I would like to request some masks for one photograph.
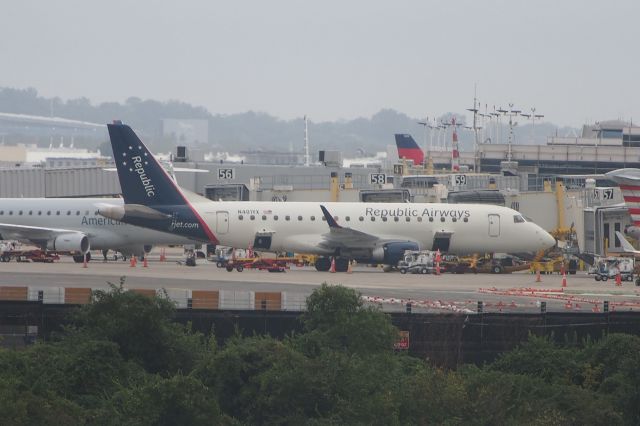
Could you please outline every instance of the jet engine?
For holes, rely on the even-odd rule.
[[[389,265],[395,265],[403,258],[405,250],[419,250],[418,243],[407,241],[405,242],[393,242],[387,243],[380,247],[375,248],[372,253],[372,261]]]
[[[630,225],[625,228],[625,234],[637,240],[640,239],[640,227],[634,225]]]
[[[69,251],[84,254],[88,252],[90,248],[90,244],[87,235],[80,233],[65,233],[67,234],[62,234],[47,242],[47,249],[55,251]]]

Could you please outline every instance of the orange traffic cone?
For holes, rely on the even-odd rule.
[[[144,268],[148,267],[147,257],[148,256],[144,255],[143,260],[143,267],[146,267]]]
[[[331,266],[329,272],[334,273],[336,272],[336,268],[335,257],[332,257],[331,264]]]
[[[135,267],[136,265],[136,259],[135,255],[132,255],[130,259],[130,267]]]
[[[347,273],[350,274],[354,271],[352,271],[352,266],[351,261],[348,262]]]
[[[615,280],[615,285],[618,286],[622,286],[622,281],[620,272],[619,271],[616,275]]]
[[[541,275],[540,270],[538,267],[536,270],[536,278],[535,282],[541,282]]]
[[[566,274],[565,272],[562,276],[562,287],[567,287],[567,279]]]

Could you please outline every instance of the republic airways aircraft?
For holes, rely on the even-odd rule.
[[[316,264],[317,270],[329,270],[331,256],[336,257],[337,270],[346,270],[349,258],[368,263],[396,264],[406,250],[431,249],[457,253],[516,252],[532,252],[551,247],[555,244],[554,238],[535,223],[528,221],[518,212],[508,208],[490,205],[450,204],[352,203],[288,202],[215,202],[180,188],[153,156],[129,126],[116,122],[108,125],[114,156],[125,202],[124,206],[105,203],[99,207],[99,213],[105,217],[135,225],[178,234],[191,239],[238,248],[252,247],[257,250],[311,253],[321,255]]]
[[[32,243],[48,250],[76,252],[75,261],[83,261],[83,255],[91,249],[100,250],[114,249],[126,255],[142,255],[150,250],[152,245],[175,244],[189,244],[195,241],[173,234],[160,232],[134,226],[98,215],[98,206],[107,200],[116,205],[123,205],[123,199],[87,198],[38,198],[30,199],[22,198],[8,199],[0,199],[0,240],[12,239]]]

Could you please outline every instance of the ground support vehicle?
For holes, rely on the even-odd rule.
[[[0,255],[0,261],[4,262],[8,262],[14,259],[18,262],[31,262],[52,263],[60,259],[60,257],[57,253],[51,252],[47,252],[37,249],[32,250],[9,250],[3,251]]]
[[[596,281],[607,281],[610,279],[614,280],[619,273],[622,281],[634,281],[634,269],[635,267],[633,258],[621,257],[608,257],[598,259],[593,267],[589,269],[588,274],[593,275]]]
[[[290,261],[276,258],[267,258],[257,257],[255,258],[243,258],[231,259],[226,263],[225,267],[228,272],[232,272],[234,269],[239,272],[241,272],[245,269],[251,269],[266,270],[270,272],[284,272],[288,269],[291,269],[289,265]]]
[[[435,264],[433,252],[427,251],[405,251],[404,259],[398,262],[397,269],[403,274],[409,273],[418,274],[429,274],[435,272]]]

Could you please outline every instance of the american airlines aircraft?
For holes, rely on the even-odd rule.
[[[106,202],[97,209],[101,215],[118,221],[178,234],[191,239],[238,248],[253,246],[254,250],[309,253],[321,255],[316,264],[317,270],[329,270],[331,256],[335,257],[337,270],[346,270],[350,258],[367,263],[396,264],[406,250],[431,249],[457,253],[516,252],[532,252],[551,247],[555,244],[555,239],[535,223],[528,221],[518,212],[508,208],[493,205],[443,204],[279,202],[215,202],[180,188],[153,156],[129,126],[114,121],[108,128],[125,204],[113,205]]]
[[[87,198],[5,198],[0,200],[0,240],[18,240],[31,243],[48,250],[75,252],[74,260],[81,262],[84,256],[90,249],[99,250],[116,250],[128,256],[133,255],[140,256],[150,251],[152,245],[187,244],[195,242],[181,236],[134,226],[98,215],[98,206],[106,201],[115,205],[123,205],[123,199]]]

